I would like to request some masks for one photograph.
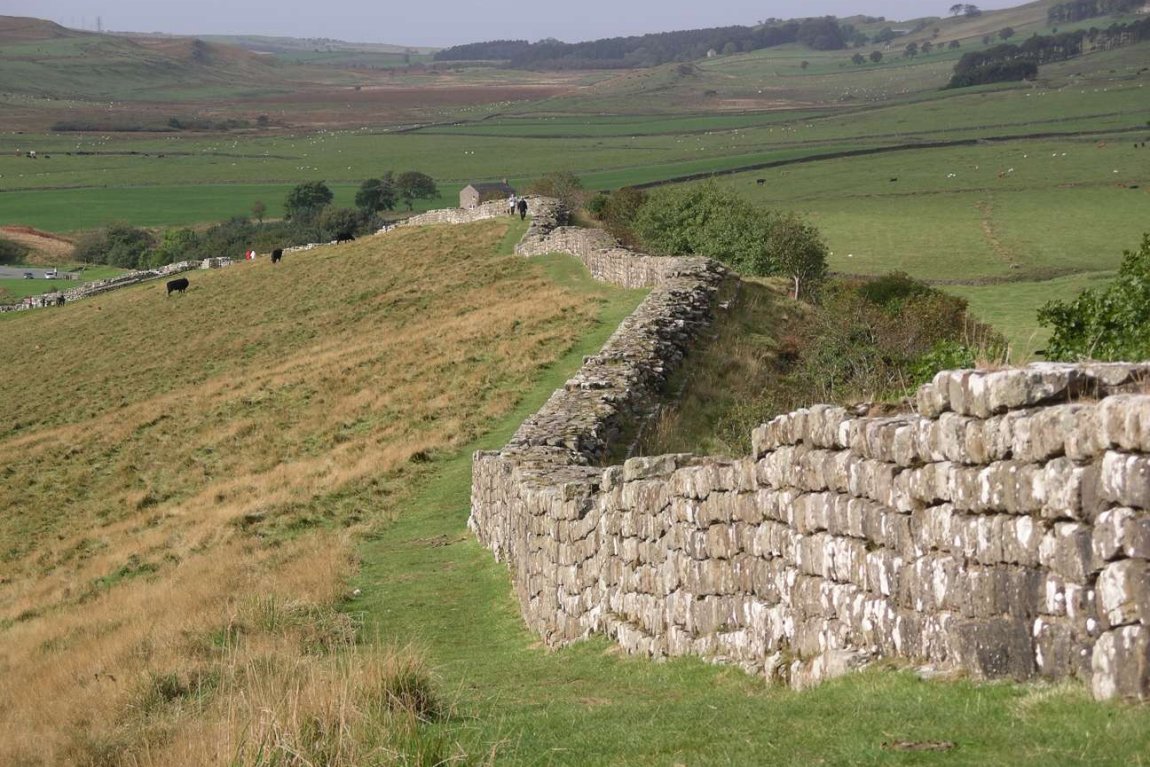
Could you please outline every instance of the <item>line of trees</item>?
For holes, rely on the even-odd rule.
[[[1034,35],[1020,45],[1004,44],[964,54],[955,66],[948,88],[955,88],[999,82],[1015,81],[1036,78],[1039,65],[1069,59],[1082,54],[1088,42],[1094,49],[1108,50],[1150,40],[1150,18],[1124,24],[1114,24],[1105,29],[1094,28],[1051,35]]]
[[[284,219],[275,221],[263,221],[268,207],[261,200],[252,204],[251,217],[239,216],[207,228],[173,228],[159,232],[123,223],[114,223],[82,234],[78,239],[75,254],[76,260],[131,269],[155,268],[169,263],[229,255],[236,257],[250,249],[265,251],[276,248],[338,239],[378,229],[384,222],[379,216],[380,212],[393,210],[400,202],[412,210],[416,199],[435,199],[439,194],[434,179],[416,170],[398,174],[387,171],[381,178],[365,180],[356,195],[354,208],[332,207],[334,195],[324,181],[305,182],[292,187],[283,202]]]
[[[1132,12],[1144,5],[1144,0],[1071,0],[1048,8],[1048,23],[1053,24],[1074,22],[1106,15],[1115,15]]]
[[[726,54],[752,51],[797,42],[815,50],[835,50],[866,44],[870,39],[849,24],[842,23],[832,16],[773,22],[756,27],[734,26],[658,33],[636,36],[607,38],[579,43],[566,43],[552,38],[533,43],[523,40],[499,40],[454,46],[437,52],[434,56],[436,61],[503,61],[513,68],[540,69],[645,67],[676,61],[688,61],[706,57],[710,52]]]

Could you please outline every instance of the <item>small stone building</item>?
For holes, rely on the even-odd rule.
[[[460,208],[473,208],[484,202],[505,199],[516,193],[514,188],[504,182],[487,182],[473,183],[466,186],[460,191]]]

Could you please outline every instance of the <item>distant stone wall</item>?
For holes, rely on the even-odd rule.
[[[163,266],[156,269],[128,272],[108,279],[89,282],[68,290],[28,297],[18,304],[0,305],[0,312],[20,311],[24,310],[56,306],[60,296],[68,303],[143,282],[198,268],[199,262],[184,261]]]

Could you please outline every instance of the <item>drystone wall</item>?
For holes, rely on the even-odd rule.
[[[0,305],[0,312],[18,311],[57,306],[60,296],[68,303],[158,278],[196,269],[199,262],[184,261],[163,266],[153,270],[133,271],[110,278],[86,283],[69,290],[27,297],[20,304]]]
[[[722,270],[703,259],[657,259],[630,253],[598,233],[558,227],[557,216],[537,215],[517,251],[526,256],[562,251],[582,259],[596,277],[630,287],[652,286],[648,299],[502,449],[474,455],[470,528],[509,567],[524,619],[552,646],[602,632],[629,651],[654,656],[699,655],[804,686],[886,656],[985,677],[1079,679],[1099,698],[1150,699],[1150,397],[1150,364],[1038,365],[1005,371],[945,371],[917,392],[914,412],[875,419],[823,404],[778,417],[754,432],[752,454],[734,460],[685,455],[633,458],[617,466],[602,465],[651,408],[667,377],[707,326]]]

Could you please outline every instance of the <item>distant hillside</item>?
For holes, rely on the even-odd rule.
[[[276,62],[233,46],[222,45],[192,38],[162,37],[128,37],[71,30],[47,21],[15,17],[0,17],[0,91],[51,99],[90,98],[118,99],[162,89],[193,88],[224,84],[234,87],[245,84],[265,83],[273,79]]]
[[[1107,16],[1131,13],[1144,0],[1040,0],[1008,9],[981,11],[976,4],[958,4],[949,17],[929,16],[901,22],[873,16],[858,15],[841,19],[832,16],[789,19],[769,19],[756,26],[735,26],[686,30],[568,43],[552,39],[530,42],[523,40],[499,40],[458,45],[437,52],[434,57],[437,61],[500,61],[513,68],[546,70],[649,67],[676,61],[690,61],[714,56],[746,53],[796,42],[813,51],[843,50],[891,42],[899,38],[927,31],[936,39],[940,33],[947,39],[977,39],[1009,27],[1017,32],[1024,28],[1030,31],[1061,21],[1097,18],[1101,27]]]
[[[312,52],[333,52],[379,54],[427,54],[435,52],[436,48],[389,44],[350,42],[327,38],[304,38],[252,35],[202,35],[200,39],[238,47],[252,52],[267,53],[290,54]]]
[[[0,16],[0,43],[11,43],[72,37],[84,34],[61,26],[53,22],[34,18],[5,16]]]

